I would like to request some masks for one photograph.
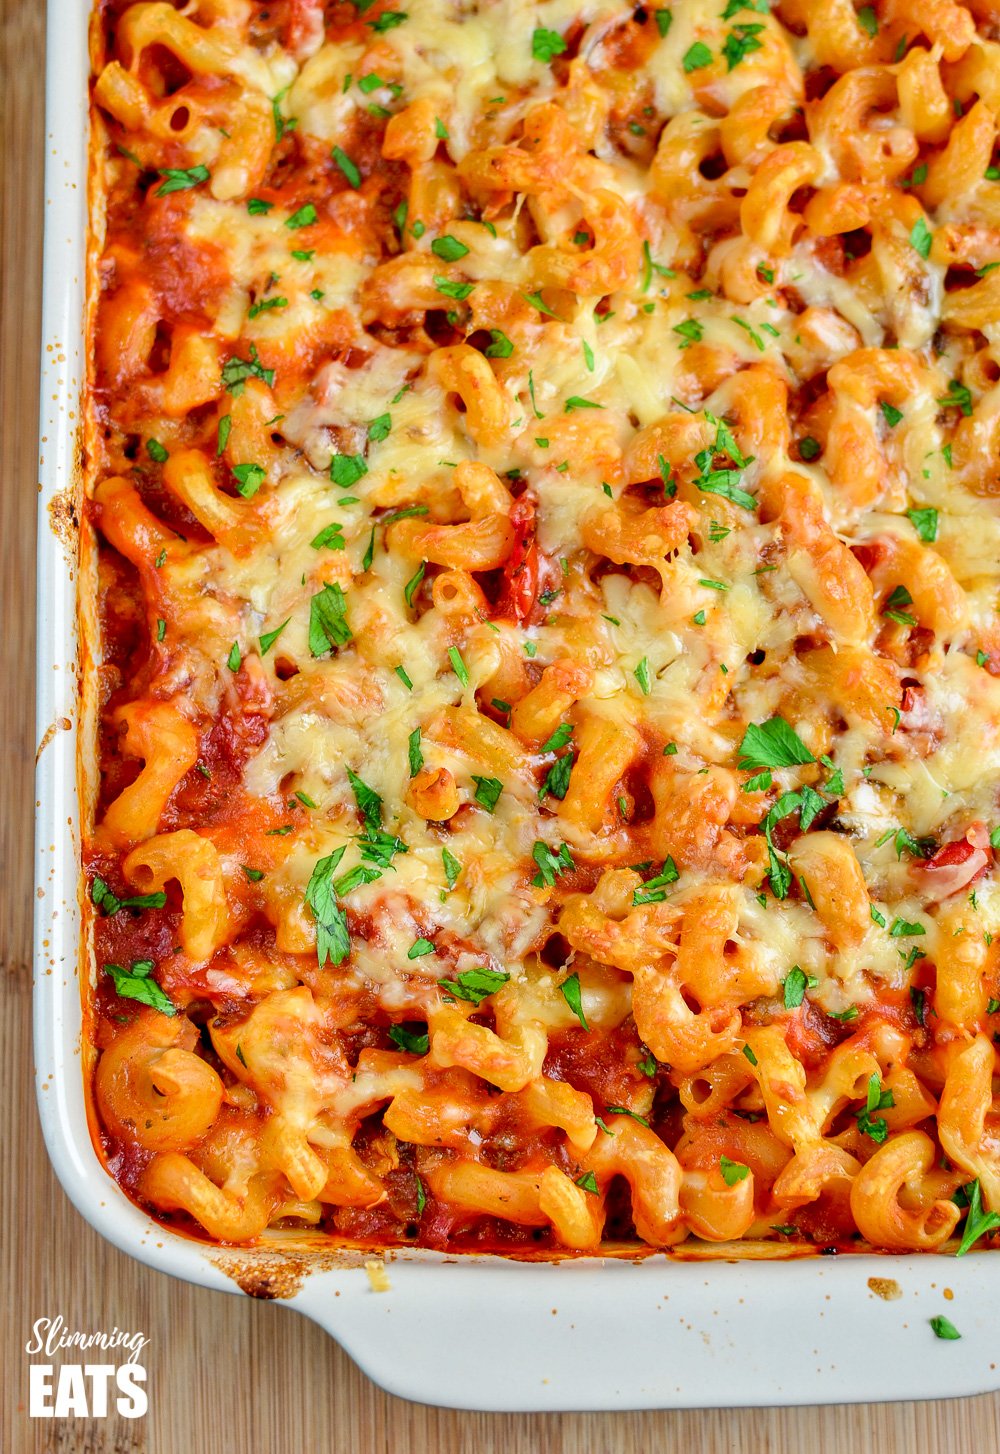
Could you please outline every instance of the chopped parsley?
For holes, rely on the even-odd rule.
[[[484,351],[486,357],[493,358],[508,358],[514,353],[514,346],[511,340],[500,329],[490,328],[491,342]]]
[[[572,752],[567,752],[555,761],[549,771],[539,791],[539,800],[543,801],[549,793],[560,800],[564,799],[568,790],[573,764]]]
[[[357,165],[339,145],[332,147],[331,157],[352,189],[360,189],[362,178]]]
[[[673,325],[673,330],[684,340],[680,345],[681,350],[689,347],[691,343],[701,341],[703,336],[703,327],[699,321],[692,319],[688,319],[677,325]]]
[[[160,197],[193,188],[209,180],[210,172],[203,164],[186,169],[167,168],[158,170],[162,181],[154,196]]]
[[[892,938],[907,937],[923,936],[926,932],[925,926],[917,922],[911,922],[899,917],[895,917],[888,932]]]
[[[342,488],[351,488],[369,471],[362,455],[348,455],[336,454],[331,457],[330,470],[330,477],[332,482]]]
[[[910,509],[906,511],[907,515],[921,539],[929,543],[936,541],[938,530],[938,510],[932,507]]]
[[[446,262],[454,262],[469,254],[469,248],[453,236],[449,234],[434,240],[431,244],[431,250],[434,255]]]
[[[317,658],[325,655],[330,649],[347,644],[353,637],[346,619],[346,597],[338,582],[326,583],[321,590],[311,598],[308,640],[310,653]]]
[[[250,360],[244,360],[236,356],[230,357],[224,365],[221,374],[221,384],[235,399],[243,394],[247,378],[256,377],[270,387],[274,384],[274,370],[264,368],[260,362],[255,346],[250,344]]]
[[[409,1053],[420,1055],[427,1055],[429,1048],[429,1037],[426,1028],[421,1032],[408,1030],[404,1025],[394,1025],[389,1028],[389,1037],[398,1048]]]
[[[735,1161],[722,1154],[719,1159],[719,1164],[722,1177],[727,1187],[732,1187],[745,1179],[749,1174],[749,1166]]]
[[[415,594],[424,578],[426,569],[426,562],[421,562],[413,576],[409,579],[404,587],[404,598],[408,607],[412,609]]]
[[[454,282],[436,274],[433,278],[434,286],[444,295],[458,301],[466,299],[474,289],[474,282]]]
[[[808,981],[806,975],[797,964],[789,972],[783,983],[783,993],[784,1005],[786,1009],[793,1009],[799,1007],[803,1002]]]
[[[916,617],[900,608],[913,604],[913,599],[906,587],[898,584],[890,593],[881,613],[898,624],[909,627],[915,627],[917,623]]]
[[[297,210],[285,220],[285,227],[291,230],[297,230],[313,224],[317,221],[318,214],[313,203],[307,203]]]
[[[288,299],[278,295],[255,301],[248,310],[248,317],[251,321],[258,317],[262,312],[288,307]]]
[[[95,876],[91,888],[91,900],[103,916],[110,916],[124,909],[139,911],[149,908],[162,909],[166,903],[166,895],[163,891],[120,898],[113,893],[102,878]]]
[[[233,473],[237,481],[237,491],[244,499],[250,499],[256,494],[266,477],[266,471],[262,466],[256,463],[246,463],[233,466]]]
[[[177,1008],[152,975],[154,965],[152,960],[132,961],[128,970],[116,964],[105,963],[103,971],[112,977],[118,997],[134,1000],[168,1016],[173,1016],[178,1013]]]
[[[494,813],[498,802],[503,790],[503,783],[498,779],[474,775],[472,781],[476,784],[475,801],[485,808],[490,814]]]
[[[545,304],[540,291],[530,294],[523,294],[524,299],[539,311],[546,315],[556,318],[557,316],[554,311]]]
[[[380,829],[382,820],[382,800],[378,793],[355,774],[348,765],[346,772],[358,809],[362,814],[368,829],[375,830]]]
[[[968,1206],[968,1213],[960,1244],[955,1256],[965,1255],[980,1238],[1000,1227],[1000,1214],[993,1212],[986,1213],[982,1207],[980,1182],[978,1178],[960,1188]]]
[[[646,1127],[649,1127],[649,1120],[637,1113],[627,1107],[618,1105],[613,1105],[606,1108],[608,1115],[622,1115],[627,1117]]]
[[[281,143],[286,134],[294,130],[298,124],[297,118],[285,118],[281,112],[280,105],[290,88],[286,86],[271,99],[272,115],[277,143]]]
[[[642,293],[647,292],[652,282],[654,273],[658,276],[672,279],[677,276],[675,270],[653,260],[648,240],[644,240],[642,249],[643,259],[643,270],[641,288]],[[599,324],[615,316],[613,312],[601,315],[595,312],[595,320]],[[645,305],[645,311],[652,310],[653,304]]]
[[[384,33],[404,23],[408,18],[407,12],[389,11],[382,12],[375,20],[366,23],[377,33]]]
[[[884,1143],[888,1135],[888,1125],[884,1117],[876,1116],[877,1111],[895,1106],[892,1090],[882,1090],[880,1074],[874,1073],[869,1077],[865,1108],[857,1114],[857,1124],[860,1132],[868,1136],[878,1144]]]
[[[542,27],[536,27],[533,32],[532,39],[532,58],[544,64],[550,64],[553,59],[567,51],[566,43],[561,35],[556,31]]]
[[[968,387],[953,378],[949,384],[948,393],[936,400],[941,407],[957,407],[964,417],[970,417],[972,413],[972,394]]]
[[[929,257],[932,241],[932,234],[923,216],[920,216],[914,224],[909,235],[910,244],[925,261]]]
[[[696,70],[709,66],[712,62],[712,54],[707,45],[699,41],[691,45],[684,55],[682,62],[684,71],[689,74]]]
[[[336,967],[350,955],[350,941],[346,915],[336,901],[334,874],[346,850],[341,847],[328,856],[320,859],[315,865],[305,892],[305,902],[312,912],[316,925],[317,937],[316,946],[318,962],[321,968],[328,960]]]
[[[509,980],[509,975],[505,972],[491,970],[487,968],[476,968],[459,974],[455,980],[439,980],[439,986],[450,997],[467,1001],[477,1005],[501,988]]]
[[[589,1031],[583,1008],[580,982],[578,973],[574,972],[560,985],[560,990],[566,1003],[578,1020],[581,1026],[585,1031]]]
[[[766,350],[764,342],[754,328],[744,320],[736,316],[732,316],[731,321],[744,330],[749,336],[757,349],[762,352]]]
[[[727,36],[722,48],[722,53],[726,59],[728,72],[733,71],[747,55],[762,49],[762,42],[757,38],[764,28],[762,23],[742,23],[737,25]]]
[[[816,760],[798,735],[781,716],[777,715],[760,724],[749,724],[738,749],[740,755],[738,766],[740,770],[756,772],[762,770],[810,764]]]
[[[569,723],[563,723],[558,726],[544,743],[538,748],[539,753],[554,752],[559,750],[566,746],[571,739],[574,729],[573,725]],[[508,705],[506,710],[510,710]]]
[[[463,687],[467,689],[470,684],[469,673],[458,648],[453,646],[447,651],[454,673]]]
[[[311,548],[316,549],[327,548],[341,550],[347,548],[342,536],[343,526],[338,522],[332,522],[322,528],[310,542]]]
[[[666,888],[678,880],[679,873],[672,856],[667,856],[660,873],[651,878],[633,892],[632,904],[637,907],[645,904],[663,902],[666,898]]]
[[[563,842],[556,851],[540,840],[536,840],[532,850],[532,857],[539,870],[531,880],[535,887],[553,887],[558,877],[572,871],[575,867],[569,848]]]
[[[266,654],[275,643],[289,623],[290,618],[288,618],[271,632],[262,634],[259,638],[260,651],[262,656]]]
[[[756,508],[756,500],[751,494],[740,487],[742,473],[740,468],[724,469],[708,469],[693,481],[696,488],[706,493],[716,494],[745,509],[752,510]]]

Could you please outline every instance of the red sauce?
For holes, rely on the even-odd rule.
[[[646,1054],[633,1022],[630,1018],[609,1032],[596,1029],[555,1032],[551,1035],[543,1070],[546,1075],[565,1081],[592,1096],[596,1104],[605,1106],[614,1105],[630,1107],[637,1092],[649,1086],[649,1080],[637,1066]]]

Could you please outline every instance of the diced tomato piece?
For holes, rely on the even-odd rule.
[[[535,507],[532,501],[523,496],[515,502],[511,511],[510,520],[515,532],[514,544],[503,570],[503,583],[495,614],[499,617],[511,618],[519,622],[529,619],[536,602],[538,586],[538,551],[535,536]]]

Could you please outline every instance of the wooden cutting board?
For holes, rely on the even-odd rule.
[[[1000,1395],[953,1402],[791,1410],[543,1415],[469,1415],[404,1403],[381,1392],[321,1330],[281,1306],[201,1291],[141,1267],[100,1240],[73,1210],[50,1169],[35,1117],[30,1018],[32,771],[35,747],[32,722],[34,580],[31,567],[34,533],[43,135],[43,7],[38,0],[0,0],[0,81],[3,115],[0,209],[2,296],[0,300],[0,437],[4,454],[0,500],[0,612],[5,670],[0,696],[0,1108],[3,1137],[0,1206],[3,1278],[0,1296],[0,1449],[5,1454],[69,1454],[228,1454],[248,1447],[260,1454],[535,1454],[634,1454],[676,1450],[696,1454],[994,1454],[1000,1450]],[[70,1328],[142,1330],[151,1341],[145,1357],[149,1380],[150,1413],[138,1420],[42,1421],[27,1418],[27,1343],[34,1320],[59,1314]],[[886,1364],[889,1390],[892,1350],[872,1346],[871,1357]]]

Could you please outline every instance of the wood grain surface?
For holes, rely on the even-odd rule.
[[[322,1331],[280,1306],[198,1290],[139,1266],[98,1239],[71,1207],[49,1167],[35,1116],[30,1033],[30,945],[33,728],[32,715],[37,366],[42,216],[43,6],[39,0],[0,0],[0,95],[2,99],[0,417],[3,458],[0,495],[0,607],[4,685],[0,695],[0,964],[2,971],[0,1006],[0,1224],[3,1252],[0,1292],[0,1451],[4,1454],[133,1454],[227,1454],[242,1448],[263,1454],[450,1454],[473,1449],[478,1454],[626,1454],[676,1450],[689,1454],[993,1454],[1000,1449],[1000,1395],[950,1402],[791,1410],[534,1415],[469,1415],[404,1403],[378,1390]],[[27,1418],[27,1342],[34,1319],[59,1315],[77,1329],[128,1328],[146,1333],[150,1412],[141,1420],[38,1421]],[[892,1350],[873,1346],[872,1357],[886,1366],[886,1388],[891,1388]]]

